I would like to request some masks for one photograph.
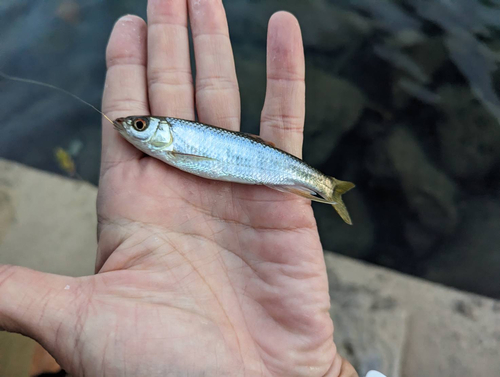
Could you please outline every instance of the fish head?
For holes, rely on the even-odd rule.
[[[128,141],[139,149],[144,151],[156,149],[164,149],[172,144],[172,139],[170,125],[168,122],[157,117],[145,116],[130,116],[128,117],[118,118],[113,122],[116,130]]]
[[[130,116],[128,117],[118,118],[113,122],[116,130],[126,139],[131,142],[134,141],[146,141],[150,139],[154,134],[158,126],[158,122],[152,122],[149,116]]]

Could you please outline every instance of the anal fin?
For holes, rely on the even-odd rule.
[[[268,185],[269,188],[284,192],[292,193],[313,201],[324,203],[331,204],[340,216],[347,224],[352,225],[352,221],[345,205],[342,199],[342,195],[356,186],[352,183],[331,178],[333,180],[334,188],[331,198],[325,198],[319,193],[306,187],[298,185],[275,185],[277,186]]]
[[[302,186],[296,185],[268,185],[266,186],[275,190],[283,192],[290,193],[300,196],[307,199],[319,202],[331,204],[336,204],[336,203],[329,201],[324,198],[319,194],[309,189]]]

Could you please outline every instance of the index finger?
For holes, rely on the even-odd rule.
[[[107,71],[102,106],[102,111],[111,119],[132,115],[149,115],[146,75],[146,48],[147,30],[145,22],[140,17],[128,15],[119,19],[115,25],[111,34],[106,53]],[[137,158],[143,154],[124,140],[107,120],[103,119],[102,140],[101,173],[120,162]]]

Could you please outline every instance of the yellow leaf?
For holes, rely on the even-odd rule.
[[[76,169],[75,164],[72,158],[67,151],[66,152],[63,148],[57,147],[55,150],[55,156],[60,168],[67,173],[71,175],[75,175]]]

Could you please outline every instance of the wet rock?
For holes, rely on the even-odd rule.
[[[422,42],[405,49],[404,55],[392,64],[400,68],[395,74],[393,82],[393,95],[394,105],[398,108],[402,108],[406,107],[411,99],[416,99],[423,103],[434,106],[439,102],[440,98],[428,85],[430,83],[435,72],[442,67],[447,58],[447,53],[442,38],[435,37],[426,39]]]
[[[368,255],[374,242],[375,234],[375,224],[370,218],[366,204],[359,190],[354,189],[343,197],[353,221],[354,226],[348,226],[342,221],[331,206],[320,203],[314,203],[313,206],[323,247],[328,250],[334,251],[355,258],[363,258]]]
[[[395,34],[404,33],[407,35],[411,32],[415,34],[419,34],[419,29],[421,25],[421,21],[408,13],[401,7],[399,7],[397,3],[387,1],[381,2],[377,0],[359,0],[355,2],[351,2],[351,4],[359,9],[369,13],[376,21],[379,26]]]
[[[433,105],[437,104],[440,101],[440,97],[432,91],[410,79],[402,78],[396,81],[395,80],[394,91],[394,103],[397,108],[403,108],[408,105],[408,101],[410,98],[414,98],[426,104]]]
[[[373,47],[373,49],[376,55],[385,60],[392,65],[398,69],[407,73],[414,79],[421,82],[427,83],[429,79],[428,75],[424,72],[418,63],[413,60],[413,58],[404,53],[397,48],[395,48],[383,45],[377,45]]]
[[[444,86],[439,91],[441,98],[440,106],[446,117],[444,121],[438,124],[438,133],[441,157],[441,165],[445,167],[448,173],[460,179],[480,179],[486,176],[500,160],[500,124],[479,104],[470,91],[465,88],[450,86]]]
[[[311,165],[318,165],[326,161],[337,145],[342,135],[353,128],[361,115],[366,103],[363,93],[356,87],[347,81],[329,74],[314,67],[308,67],[306,81],[306,108],[305,137],[307,141],[304,145],[304,157]]]
[[[480,101],[486,110],[500,122],[500,99],[493,84],[492,75],[497,69],[498,55],[484,44],[477,40],[474,35],[464,32],[453,32],[444,39],[454,64],[466,78],[470,86],[472,94]]]
[[[64,0],[59,6],[57,10],[57,16],[59,17],[68,23],[77,25],[81,19],[81,7],[76,1],[72,0]]]
[[[448,241],[444,243],[434,258],[429,261],[429,267],[424,277],[430,280],[492,297],[500,298],[500,287],[498,283],[498,272],[500,268],[500,254],[497,247],[500,243],[500,206],[498,197],[490,197],[470,200],[466,203],[463,209],[463,220],[456,232]]]
[[[408,49],[408,53],[412,58],[413,60],[427,76],[431,77],[444,63],[448,58],[448,54],[444,45],[442,37],[427,37],[425,42],[412,46]]]
[[[294,14],[298,19],[301,25],[307,25],[302,30],[305,47],[319,49],[324,53],[352,43],[353,39],[369,34],[373,27],[371,21],[352,11],[340,8],[321,0],[306,2],[302,0],[286,0],[286,10]],[[244,41],[264,44],[266,40],[268,23],[269,19],[273,13],[282,10],[282,5],[277,1],[252,2],[243,0],[236,0],[225,3],[226,13],[231,15],[231,20],[236,21],[229,23],[231,38],[234,42]]]
[[[259,134],[260,117],[265,98],[266,82],[266,51],[264,46],[247,44],[243,45],[234,45],[235,59],[235,63],[240,91],[241,99],[242,131]]]
[[[441,238],[438,234],[426,227],[422,225],[418,222],[411,219],[406,221],[404,230],[405,232],[405,238],[411,247],[416,257],[422,257],[427,256],[429,252],[436,244]]]
[[[489,31],[486,27],[490,17],[482,17],[485,11],[491,14],[496,12],[493,7],[487,7],[478,1],[459,0],[453,2],[452,6],[448,3],[444,1],[411,1],[412,5],[419,16],[429,21],[434,23],[444,30],[451,33],[459,32],[463,31],[485,35],[489,35]]]
[[[78,174],[85,180],[89,182],[98,182],[99,178],[100,154],[100,141],[101,137],[100,132],[96,132],[95,128],[86,127],[79,131],[79,139],[74,139],[80,143],[80,150],[75,155],[76,166]],[[73,149],[74,152],[78,147],[74,140],[73,143],[68,144],[69,150]]]
[[[380,182],[386,181],[389,185],[396,183],[400,186],[412,217],[422,226],[433,233],[442,234],[449,234],[455,229],[458,219],[457,209],[455,203],[456,188],[453,182],[442,172],[437,169],[430,161],[410,131],[400,127],[395,129],[389,137],[375,143],[369,152],[366,165],[371,174]]]

